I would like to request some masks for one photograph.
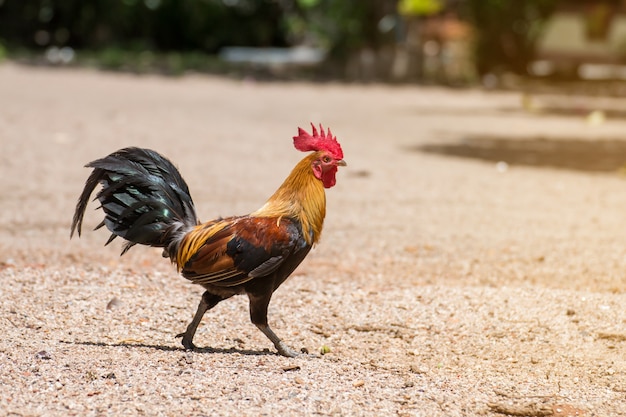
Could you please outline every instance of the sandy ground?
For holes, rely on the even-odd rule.
[[[583,116],[538,114],[521,109],[520,94],[446,90],[438,88],[261,83],[189,75],[178,79],[87,71],[39,69],[0,65],[0,331],[0,414],[14,416],[90,415],[245,416],[272,415],[457,416],[489,415],[626,416],[626,180],[618,172],[596,173],[500,164],[415,151],[421,146],[460,141],[469,135],[595,140],[625,138],[626,121],[617,119],[588,123]],[[82,165],[122,147],[132,145],[155,148],[174,160],[187,180],[202,219],[250,212],[262,204],[302,156],[291,146],[291,137],[311,120],[329,125],[342,143],[348,166],[339,173],[337,186],[328,191],[328,212],[322,241],[289,280],[276,292],[270,307],[270,323],[289,345],[318,353],[323,345],[331,351],[322,357],[289,359],[277,356],[268,340],[249,322],[245,297],[233,298],[207,314],[195,338],[199,352],[185,353],[174,335],[183,330],[194,312],[202,290],[181,278],[155,248],[136,248],[120,259],[120,242],[103,247],[108,233],[88,231],[99,222],[98,213],[89,209],[84,238],[69,240],[69,227],[74,205],[89,171]],[[583,96],[561,100],[588,103]]]

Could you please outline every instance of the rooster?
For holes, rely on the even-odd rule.
[[[169,160],[152,150],[133,147],[123,149],[85,165],[93,169],[78,200],[71,227],[70,239],[77,232],[80,237],[83,218],[90,196],[98,184],[103,185],[96,197],[100,203],[105,217],[95,230],[105,226],[112,233],[105,246],[119,236],[126,240],[121,255],[137,244],[163,248],[163,256],[169,258],[182,276],[205,289],[194,317],[184,333],[178,334],[185,349],[196,349],[192,339],[205,313],[222,301],[238,294],[246,294],[249,299],[250,319],[273,343],[279,354],[290,357],[299,355],[279,338],[268,324],[267,313],[272,294],[291,274],[320,239],[326,208],[325,189],[335,186],[338,166],[345,166],[341,146],[331,132],[320,125],[320,133],[312,123],[312,135],[298,127],[298,135],[293,138],[295,148],[304,152],[313,151],[298,163],[283,183],[261,208],[247,215],[221,218],[202,223],[198,219],[188,187],[178,170]]]

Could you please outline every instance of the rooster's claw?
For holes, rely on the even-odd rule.
[[[186,350],[196,350],[196,347],[191,340],[190,340],[185,337],[185,333],[181,333],[175,336],[177,338],[182,338],[182,340],[181,342],[185,349]]]

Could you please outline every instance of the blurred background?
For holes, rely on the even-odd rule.
[[[577,80],[622,80],[626,75],[626,0],[378,0],[374,1],[350,0],[0,0],[0,58],[40,65],[84,65],[107,69],[137,72],[156,72],[175,75],[191,71],[275,78],[336,79],[355,81],[414,82],[460,86],[482,84],[488,87],[507,86],[522,79]]]

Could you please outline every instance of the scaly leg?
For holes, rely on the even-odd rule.
[[[192,342],[198,326],[200,323],[205,313],[219,303],[223,298],[207,291],[203,294],[197,309],[196,314],[184,333],[180,333],[175,337],[182,337],[182,345],[188,350],[193,350],[197,348]]]
[[[252,323],[256,325],[272,342],[276,348],[279,354],[288,357],[295,357],[300,354],[290,348],[275,334],[268,324],[267,315],[268,306],[271,298],[272,293],[256,295],[248,293],[250,304],[250,316]]]

